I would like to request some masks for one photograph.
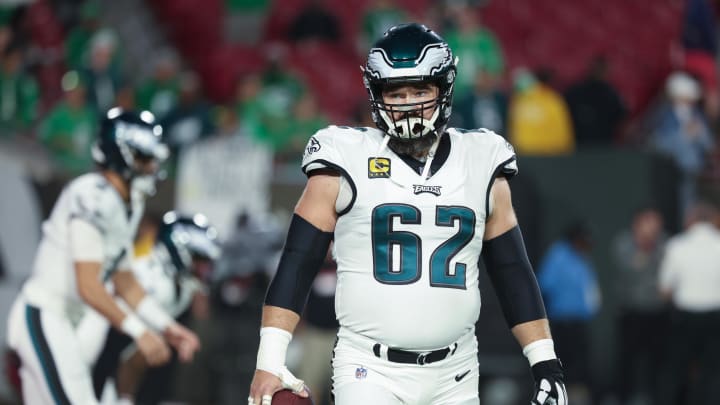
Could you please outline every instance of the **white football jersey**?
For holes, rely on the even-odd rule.
[[[488,196],[494,178],[500,174],[511,176],[517,172],[514,149],[504,138],[488,130],[467,131],[452,128],[447,131],[451,151],[442,166],[426,181],[388,147],[381,148],[384,134],[375,128],[355,128],[331,126],[318,132],[310,139],[303,158],[304,173],[321,168],[332,168],[341,172],[346,183],[340,189],[351,189],[349,204],[340,204],[334,236],[334,252],[338,265],[338,282],[336,296],[336,312],[341,326],[389,346],[411,350],[432,350],[450,345],[474,327],[480,312],[480,292],[478,286],[478,265],[488,210]]]
[[[188,274],[183,274],[176,278],[176,271],[171,263],[165,261],[156,253],[155,248],[152,253],[144,257],[136,259],[133,264],[133,273],[148,295],[152,296],[157,303],[173,317],[177,317],[189,308],[195,293],[204,290],[200,281]]]
[[[81,301],[77,292],[74,266],[70,251],[68,225],[71,219],[79,217],[85,219],[99,230],[103,238],[103,246],[104,256],[101,277],[104,282],[120,265],[125,266],[133,257],[133,242],[144,208],[144,197],[139,194],[133,195],[129,206],[125,203],[116,189],[100,173],[89,173],[76,178],[65,187],[58,198],[49,217],[42,225],[42,237],[36,254],[32,275],[25,285],[23,291],[29,303],[43,309],[58,311],[77,310]]]

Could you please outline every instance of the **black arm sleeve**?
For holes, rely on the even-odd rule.
[[[546,318],[544,305],[534,273],[526,252],[520,228],[516,226],[507,232],[484,243],[481,255],[494,289],[497,295],[507,323],[511,328],[521,323],[539,319]]]
[[[288,232],[286,241],[277,271],[268,289],[265,300],[265,304],[289,309],[301,315],[307,300],[313,281],[319,270],[327,254],[328,249],[334,233],[324,232],[294,213]]]

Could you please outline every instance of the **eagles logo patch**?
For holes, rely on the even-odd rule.
[[[319,151],[321,149],[321,145],[317,139],[314,136],[310,138],[310,139],[305,150],[305,156],[308,156],[314,153]]]
[[[391,168],[390,159],[386,158],[368,158],[368,178],[372,179],[375,178],[390,178]]]
[[[441,194],[441,186],[418,185],[413,185],[413,191],[415,195],[417,195],[423,193],[428,193],[432,194],[436,196],[440,196]]]

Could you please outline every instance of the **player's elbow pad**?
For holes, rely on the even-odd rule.
[[[276,274],[269,286],[265,300],[265,304],[284,308],[302,314],[313,281],[326,257],[328,249],[333,237],[333,233],[322,231],[298,215],[294,214],[290,226],[285,244]]]
[[[511,328],[522,323],[539,319],[546,318],[544,305],[534,272],[527,255],[519,226],[516,226],[507,232],[484,243],[481,255],[499,301],[506,320]]]

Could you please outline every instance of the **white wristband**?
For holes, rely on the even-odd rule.
[[[161,332],[174,322],[174,319],[164,310],[149,296],[145,296],[138,305],[135,312],[149,325],[156,330]]]
[[[145,333],[147,329],[141,320],[136,316],[132,314],[128,313],[123,320],[121,327],[122,332],[133,338],[134,340],[138,339],[141,335]]]
[[[557,357],[554,348],[554,343],[552,339],[540,339],[542,340],[537,340],[527,345],[523,349],[523,353],[529,361],[531,367],[537,363],[548,360],[556,359]]]
[[[257,362],[256,369],[263,370],[279,376],[282,374],[285,366],[286,354],[288,346],[292,337],[291,333],[283,329],[272,327],[263,327],[260,331],[260,342],[257,357]]]

